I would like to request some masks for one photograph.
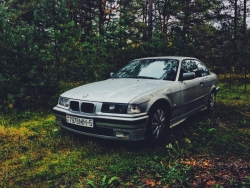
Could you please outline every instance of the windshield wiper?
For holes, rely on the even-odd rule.
[[[112,79],[117,78],[131,78],[134,79],[132,78],[137,79],[139,78],[140,79],[157,79],[158,81],[158,78],[146,76],[133,76],[135,77],[131,76],[129,77],[112,77]]]
[[[135,76],[137,77],[133,77],[136,78],[149,79],[158,79],[158,78],[146,76]]]

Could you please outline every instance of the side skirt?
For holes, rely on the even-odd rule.
[[[206,109],[207,108],[206,105],[203,105],[189,112],[178,117],[174,119],[170,120],[170,128],[172,128],[177,125],[184,121],[189,117],[194,114],[200,111],[202,111]]]

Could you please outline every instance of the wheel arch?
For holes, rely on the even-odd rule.
[[[162,99],[164,98],[156,100],[150,107],[149,106],[148,113],[149,113],[155,108],[158,106],[160,106],[164,107],[164,108],[166,112],[169,116],[170,118],[171,114],[171,107],[170,102],[166,99]]]
[[[150,107],[148,111],[149,117],[147,120],[147,126],[145,134],[145,139],[148,140],[152,141],[153,140],[157,142],[161,140],[165,137],[166,131],[167,130],[170,128],[170,123],[171,109],[169,101],[166,99],[161,99],[163,98],[156,100]],[[163,134],[161,138],[158,141],[157,138],[154,138],[152,132],[152,123],[149,122],[152,122],[153,114],[159,109],[156,107],[159,107],[164,111],[166,120],[166,124],[163,132],[161,133]]]
[[[217,91],[215,85],[213,88],[212,86],[210,93],[214,92],[215,94],[216,95],[217,95]]]

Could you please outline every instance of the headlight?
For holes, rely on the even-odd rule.
[[[121,104],[117,103],[119,104],[113,103],[103,103],[102,106],[101,111],[105,113],[111,113],[126,114],[127,112],[127,106],[129,105],[125,104]]]
[[[65,107],[69,107],[69,99],[68,98],[60,97],[59,96],[58,104]]]
[[[139,107],[137,105],[125,104],[107,103],[103,103],[101,110],[104,113],[111,113],[124,114],[128,114],[126,113],[131,114],[139,113],[141,112]]]
[[[130,114],[134,114],[139,113],[142,111],[140,109],[137,105],[131,104],[128,105],[127,113]]]
[[[103,103],[102,105],[102,109],[101,111],[105,113],[109,113],[122,114],[126,114],[127,112],[128,105],[127,104],[123,104],[107,103]]]

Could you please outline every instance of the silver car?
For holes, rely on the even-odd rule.
[[[196,58],[188,57],[164,56],[166,57],[154,57],[138,59],[132,61],[116,73],[111,73],[111,78],[106,80],[84,85],[70,90],[62,94],[59,98],[58,105],[53,108],[57,124],[67,130],[84,135],[109,139],[134,141],[147,139],[155,141],[161,140],[164,136],[168,128],[171,128],[195,113],[205,109],[212,111],[215,105],[217,92],[219,88],[217,85],[218,80],[216,74],[210,72],[204,64]]]

